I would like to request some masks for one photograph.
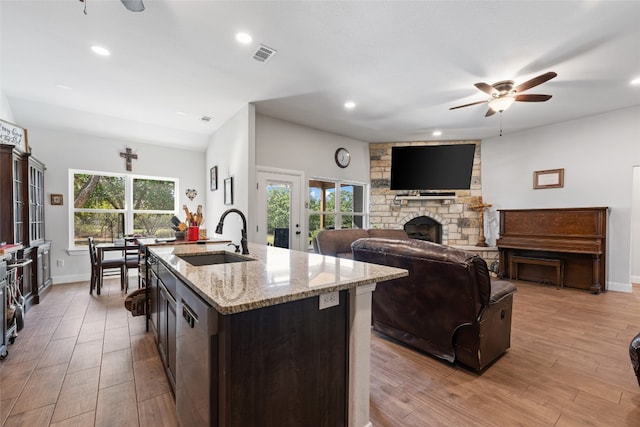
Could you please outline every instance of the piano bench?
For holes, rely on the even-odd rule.
[[[511,256],[510,263],[510,278],[513,279],[518,280],[518,264],[528,264],[553,267],[556,269],[556,284],[557,288],[563,287],[564,273],[564,264],[562,260],[521,256]]]

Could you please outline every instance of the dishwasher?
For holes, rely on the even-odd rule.
[[[217,425],[218,400],[217,389],[217,343],[218,323],[217,312],[197,295],[186,285],[178,281],[177,291],[178,297],[177,316],[177,358],[176,401],[177,415],[181,426],[204,426]]]

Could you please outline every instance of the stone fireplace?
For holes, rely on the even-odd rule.
[[[482,194],[480,171],[480,141],[465,141],[437,141],[401,143],[370,143],[370,179],[371,183],[370,214],[370,228],[404,228],[409,222],[411,231],[422,238],[444,244],[478,252],[490,264],[497,256],[497,248],[484,248],[476,247],[480,233],[480,221],[479,212],[471,208]],[[419,145],[463,144],[476,143],[470,190],[456,190],[453,195],[436,196],[424,196],[416,192],[400,194],[390,189],[391,147],[396,146]],[[434,223],[439,225],[439,231]]]

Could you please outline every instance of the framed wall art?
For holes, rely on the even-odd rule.
[[[564,169],[553,169],[551,170],[534,171],[534,179],[533,188],[535,189],[558,188],[562,188],[564,185]]]
[[[217,165],[213,166],[210,170],[210,190],[213,191],[218,189],[218,169]]]
[[[227,205],[232,205],[233,203],[233,179],[234,178],[230,177],[224,180],[224,204]]]
[[[50,201],[51,205],[63,205],[63,195],[61,194],[51,194],[50,197]]]

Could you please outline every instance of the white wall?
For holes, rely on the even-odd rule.
[[[261,166],[300,171],[304,172],[307,177],[320,177],[364,183],[369,183],[370,172],[369,161],[369,143],[303,126],[263,115],[256,114],[256,164]],[[344,147],[349,150],[351,157],[351,164],[346,168],[339,168],[334,161],[335,150],[340,147]]]
[[[13,113],[11,108],[6,97],[0,91],[0,119],[13,123],[15,123]]]
[[[631,262],[631,281],[636,284],[640,284],[640,166],[635,166],[633,169],[632,204],[631,223],[632,221],[631,244],[631,252],[630,256]]]
[[[76,134],[45,129],[29,128],[28,133],[33,156],[46,164],[45,179],[45,238],[52,241],[51,261],[52,265],[51,270],[54,284],[84,280],[88,280],[90,273],[88,255],[86,251],[68,253],[69,241],[69,210],[73,197],[68,192],[68,169],[81,169],[120,173],[126,173],[125,160],[118,155],[128,147],[138,155],[138,159],[133,161],[132,174],[179,178],[179,207],[186,203],[194,212],[197,204],[205,205],[205,195],[208,190],[208,183],[204,176],[204,157],[202,152],[182,150],[141,143],[110,139],[90,135]],[[49,201],[51,193],[64,194],[64,206],[51,206]],[[184,193],[186,188],[197,189],[198,195],[193,201],[189,201]],[[57,260],[64,261],[64,267],[57,267]],[[177,213],[180,218],[185,217],[180,208]]]
[[[205,223],[208,237],[222,237],[230,239],[239,244],[240,240],[242,224],[239,215],[231,214],[225,219],[223,235],[214,235],[216,226],[223,212],[230,208],[238,209],[244,214],[248,222],[248,231],[251,230],[250,219],[248,214],[254,203],[249,197],[250,183],[255,183],[255,160],[254,105],[247,104],[218,130],[210,139],[206,152],[206,173],[208,181],[210,167],[218,165],[218,190],[213,191],[207,190],[206,194],[207,208],[205,212]],[[233,205],[224,205],[224,178],[233,177]],[[253,233],[248,232],[250,242]]]
[[[632,187],[632,167],[640,163],[640,106],[613,112],[488,139],[482,141],[482,179],[483,197],[486,202],[493,204],[490,214],[495,216],[498,209],[608,206],[610,210],[608,233],[607,289],[630,291],[630,250]],[[564,168],[564,188],[533,190],[533,171],[551,169]]]

